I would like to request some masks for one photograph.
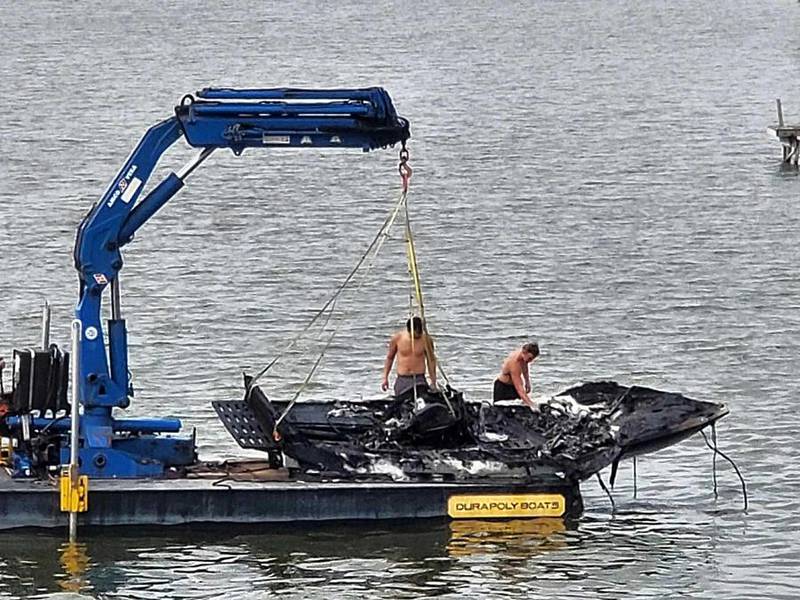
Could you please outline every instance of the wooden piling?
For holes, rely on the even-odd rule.
[[[786,164],[797,166],[800,162],[800,124],[796,125],[786,125],[784,120],[781,99],[776,99],[778,118],[778,124],[775,126],[771,126],[767,129],[775,133],[782,145],[782,162]]]

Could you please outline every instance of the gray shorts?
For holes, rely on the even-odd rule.
[[[427,386],[427,381],[424,374],[414,374],[412,375],[398,375],[394,383],[394,395],[397,397],[420,385]]]

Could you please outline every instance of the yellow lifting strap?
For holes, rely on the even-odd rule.
[[[449,386],[450,382],[435,351],[435,345],[433,345],[433,338],[428,330],[426,321],[422,287],[413,235],[411,226],[407,200],[405,201],[405,217],[406,251],[407,255],[408,269],[412,279],[414,293],[421,318],[423,322],[423,329],[431,342],[433,355],[436,366]],[[414,340],[412,336],[412,349]]]
[[[410,221],[407,202],[406,201],[405,207],[406,245],[407,259],[409,272],[412,278],[415,296],[421,317],[425,323],[425,315],[423,297],[421,284],[416,253]]]

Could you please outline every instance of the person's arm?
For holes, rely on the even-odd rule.
[[[518,395],[523,402],[530,407],[533,408],[534,406],[526,391],[520,367],[511,368],[510,375],[513,383]]]
[[[531,392],[531,385],[529,371],[529,367],[528,363],[524,363],[522,370],[522,374],[524,382],[526,392],[529,393]]]
[[[397,343],[397,335],[395,334],[390,340],[386,358],[384,364],[381,389],[386,392],[389,388],[388,378],[392,368],[394,360],[398,350]]]
[[[426,346],[425,351],[427,367],[430,380],[430,387],[437,390],[437,363],[435,355],[433,340],[429,335],[426,335]]]

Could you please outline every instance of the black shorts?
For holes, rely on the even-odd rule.
[[[395,397],[399,397],[419,386],[423,386],[427,388],[427,382],[424,373],[422,374],[398,375],[395,381],[394,386]]]
[[[494,380],[493,399],[494,401],[503,400],[510,400],[520,398],[514,385],[503,382],[498,379]]]

